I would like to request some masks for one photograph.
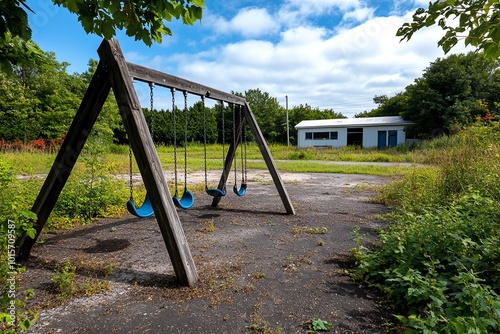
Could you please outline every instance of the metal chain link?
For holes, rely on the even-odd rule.
[[[132,167],[133,169],[132,153],[132,149],[129,142],[129,172],[130,170],[129,176],[129,180],[130,196],[130,200],[133,201],[133,172]]]
[[[171,88],[172,100],[172,112],[173,116],[174,132],[174,167],[175,173],[174,171],[175,177],[175,194],[177,197],[178,193],[178,185],[177,164],[177,130],[175,104],[175,88]]]
[[[188,109],[187,102],[188,92],[184,90],[184,116],[185,120],[184,129],[184,189],[186,192],[187,188],[187,140],[188,120]]]
[[[206,119],[205,100],[205,96],[201,96],[203,112],[203,129],[204,149],[204,168],[205,176],[204,174],[205,180],[205,189],[208,189],[207,167],[207,144],[206,125]]]
[[[234,182],[236,186],[237,184],[237,159],[236,154],[237,150],[236,149],[237,145],[236,132],[236,121],[235,106],[233,103],[232,107],[233,123],[233,138],[234,156],[233,160],[234,164]]]
[[[223,175],[224,185],[223,190],[225,190],[226,180],[225,159],[225,113],[225,108],[223,100],[222,102],[221,100],[222,119],[222,153],[223,171]]]
[[[241,172],[243,180],[240,182],[244,183],[247,183],[247,139],[245,129],[245,123],[243,119],[242,118],[243,116],[241,112],[241,104],[239,109],[240,113],[240,124],[241,128],[240,130],[242,143],[240,143],[241,147]]]
[[[151,137],[154,143],[154,94],[153,89],[154,91],[154,83],[150,82],[149,84],[150,88],[150,114],[151,118],[150,133]]]

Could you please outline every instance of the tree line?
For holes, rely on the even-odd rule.
[[[414,121],[415,125],[409,128],[408,131],[421,137],[431,137],[443,133],[447,134],[455,132],[464,126],[470,124],[479,118],[490,117],[499,112],[500,104],[500,80],[499,61],[488,57],[481,53],[471,52],[467,54],[455,54],[443,59],[439,58],[424,70],[422,77],[416,79],[401,92],[389,98],[385,95],[375,96],[373,100],[379,106],[375,109],[359,113],[355,117],[394,116],[398,115],[408,120]]]
[[[429,137],[441,133],[451,133],[476,120],[497,113],[500,107],[498,95],[500,84],[500,74],[497,61],[486,57],[480,53],[470,53],[450,56],[433,62],[424,71],[423,75],[395,96],[378,95],[374,97],[377,108],[359,113],[354,117],[399,116],[414,121],[415,125],[407,130],[412,136]],[[33,66],[13,67],[12,73],[0,73],[0,144],[6,142],[28,143],[42,140],[46,142],[60,141],[66,133],[79,106],[98,63],[96,60],[89,60],[88,69],[82,73],[67,73],[68,63],[57,61],[54,53],[45,53],[43,60]],[[229,143],[232,139],[233,116],[231,106],[225,106],[223,127],[221,106],[205,107],[206,120],[203,120],[203,105],[199,102],[188,107],[187,113],[188,121],[187,142],[203,143],[204,123],[206,124],[206,143],[221,143],[223,138]],[[245,91],[232,93],[245,98],[249,103],[266,141],[274,143],[287,143],[286,109],[275,98],[257,88]],[[93,135],[110,142],[122,144],[128,143],[114,97],[110,94],[93,130]],[[174,125],[172,109],[155,109],[152,116],[148,108],[144,108],[144,113],[152,131],[153,141],[158,144],[172,145],[174,141]],[[302,120],[342,118],[346,116],[331,109],[321,110],[306,104],[291,107],[288,111],[290,144],[296,144],[296,131],[293,127]],[[177,144],[182,144],[184,137],[184,111],[182,106],[176,110]],[[248,140],[253,138],[247,130]]]
[[[69,74],[67,70],[69,63],[58,63],[54,53],[46,53],[41,61],[32,66],[14,67],[11,73],[0,73],[0,142],[9,143],[15,142],[20,143],[60,141],[65,135],[79,106],[98,63],[96,60],[90,60],[86,72]],[[206,127],[206,143],[221,143],[223,138],[228,142],[232,141],[233,121],[232,106],[224,105],[224,117],[220,103],[212,107],[205,107],[204,114],[202,103],[198,102],[188,107],[186,114],[188,119],[187,142],[204,143],[204,123]],[[287,143],[286,125],[286,110],[278,103],[277,99],[258,89],[251,89],[244,92],[231,92],[245,98],[249,103],[265,138],[268,142]],[[123,144],[128,142],[114,98],[111,93],[98,118],[92,135],[108,141]],[[154,142],[158,144],[170,145],[174,144],[174,117],[171,109],[154,109],[153,114],[148,108],[144,108],[144,113],[152,134]],[[331,110],[322,110],[306,105],[293,106],[289,111],[290,143],[295,143],[296,137],[295,125],[305,119],[322,119],[346,117]],[[175,109],[177,140],[178,144],[182,144],[184,137],[184,108],[180,106]],[[248,140],[253,138],[247,130]]]

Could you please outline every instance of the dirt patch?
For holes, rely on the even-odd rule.
[[[212,208],[210,196],[197,193],[194,208],[179,213],[201,280],[195,288],[180,287],[176,282],[168,254],[155,219],[140,219],[129,216],[112,220],[99,220],[88,226],[55,234],[42,234],[43,243],[35,246],[22,281],[23,287],[35,289],[36,297],[30,301],[30,308],[54,303],[53,286],[50,281],[55,267],[68,260],[80,263],[77,279],[104,279],[111,284],[108,291],[88,297],[74,298],[39,311],[39,322],[28,332],[33,333],[213,333],[307,333],[311,318],[318,318],[333,323],[333,333],[385,333],[384,322],[390,315],[378,296],[350,279],[346,266],[346,258],[350,249],[356,245],[351,233],[357,225],[366,242],[376,239],[376,230],[384,224],[375,215],[386,212],[386,207],[368,201],[373,194],[373,186],[385,183],[386,179],[378,176],[327,174],[301,174],[283,173],[282,177],[297,212],[295,216],[286,215],[281,201],[267,171],[252,172],[246,196],[240,198],[231,193],[222,199],[218,208]],[[110,267],[114,268],[111,274],[104,274]]]

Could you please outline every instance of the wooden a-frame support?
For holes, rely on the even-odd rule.
[[[23,261],[28,259],[32,248],[40,234],[70,174],[111,89],[113,90],[126,131],[146,188],[151,200],[157,221],[159,226],[179,283],[188,286],[194,285],[199,279],[191,253],[175,207],[152,139],[131,79],[154,83],[166,87],[172,87],[189,93],[243,106],[243,117],[237,117],[237,124],[242,124],[246,120],[255,138],[288,214],[295,214],[294,209],[265,141],[247,102],[243,98],[160,72],[126,62],[117,40],[104,40],[98,50],[100,62],[53,165],[32,208],[37,217],[34,227],[36,231],[35,239],[29,238],[26,234],[16,240],[16,261]],[[226,161],[218,189],[224,189],[237,146],[231,144],[226,157]],[[217,206],[221,198],[215,197],[211,206]],[[237,126],[237,137],[242,126]]]

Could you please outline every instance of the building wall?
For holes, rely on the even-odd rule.
[[[397,144],[399,145],[405,143],[405,139],[406,139],[404,130],[404,126],[383,126],[379,127],[367,127],[363,129],[363,147],[367,148],[374,147],[378,147],[378,131],[384,131],[397,130]],[[389,145],[387,141],[385,146]],[[388,141],[388,135],[387,138]]]
[[[332,147],[337,148],[347,146],[347,128],[320,128],[314,129],[298,129],[298,148],[317,147]],[[404,126],[389,126],[370,127],[363,127],[363,148],[378,147],[378,132],[382,131],[397,130],[397,145],[405,143],[406,137],[405,138]],[[312,133],[318,132],[323,133],[337,132],[337,139],[306,139],[306,133]]]
[[[302,148],[313,147],[323,147],[327,146],[336,148],[340,147],[347,146],[347,128],[322,128],[318,129],[298,129],[298,147]],[[306,132],[337,132],[337,139],[306,139]]]

